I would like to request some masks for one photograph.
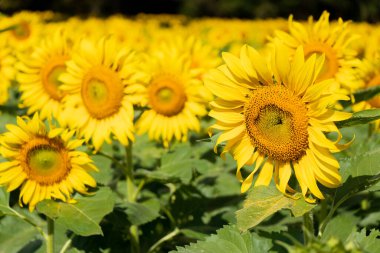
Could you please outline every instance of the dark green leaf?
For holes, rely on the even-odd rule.
[[[176,251],[172,251],[169,253],[197,253],[201,252],[206,253],[249,253],[268,252],[272,246],[271,240],[269,239],[259,237],[257,234],[252,234],[248,232],[240,233],[236,227],[232,226],[226,226],[223,228],[218,230],[217,233],[208,237],[203,241],[199,241],[188,246],[182,247],[178,247]]]
[[[139,203],[126,203],[125,206],[127,207],[126,212],[131,223],[135,225],[141,225],[151,221],[159,217],[160,204],[158,200],[153,198],[146,201]]]
[[[299,199],[294,199],[287,197],[277,190],[275,186],[271,185],[267,187],[263,186],[255,187],[250,190],[244,203],[243,209],[241,209],[236,212],[237,218],[237,222],[238,228],[244,231],[253,227],[257,225],[261,222],[266,218],[278,211],[282,209],[290,209],[294,216],[300,216],[309,211],[316,206],[305,202],[300,194],[296,194],[295,197]]]
[[[91,176],[95,179],[97,183],[101,184],[106,185],[111,181],[113,171],[111,167],[112,161],[108,158],[101,155],[94,155],[90,157],[94,162],[94,163],[99,170],[98,172],[91,172]]]
[[[355,100],[355,103],[357,103],[368,100],[372,98],[380,93],[380,85],[376,86],[368,87],[367,88],[356,91],[353,95]],[[343,106],[348,106],[352,103],[349,101],[342,101]]]
[[[340,199],[344,196],[348,194],[354,194],[361,191],[366,190],[375,185],[379,182],[380,178],[380,150],[378,147],[377,149],[357,155],[352,158],[347,159],[342,161],[342,169],[341,169],[343,185],[337,189],[336,200]]]
[[[346,120],[335,122],[335,123],[338,128],[349,127],[356,125],[365,124],[366,124],[375,120],[380,119],[380,109],[367,109],[369,110],[365,110],[353,113],[351,118],[350,118]]]
[[[192,178],[194,172],[197,168],[201,168],[201,170],[205,170],[205,166],[206,167],[212,166],[208,161],[197,158],[193,156],[194,152],[193,148],[187,144],[181,144],[172,152],[163,155],[161,159],[161,166],[157,170],[150,172],[145,170],[145,174],[150,177],[162,180],[170,180],[177,179],[181,181],[186,184],[188,184]]]
[[[379,237],[380,235],[380,231],[378,230],[371,230],[370,234],[367,237],[366,233],[366,229],[363,229],[359,232],[353,232],[347,240],[346,243],[353,242],[357,248],[361,249],[364,252],[372,253],[376,253],[380,252],[380,241]]]
[[[17,252],[34,240],[38,239],[42,239],[37,229],[33,226],[20,219],[11,216],[7,216],[0,220],[0,252],[9,253],[13,252]]]
[[[356,231],[356,225],[359,220],[359,218],[349,213],[343,213],[333,218],[327,225],[325,230],[322,235],[321,240],[326,243],[329,239],[333,237],[338,239],[341,241],[345,241],[348,237],[353,231]]]
[[[55,222],[61,225],[79,235],[86,236],[98,234],[102,234],[102,232],[99,223],[105,215],[112,211],[114,204],[114,197],[111,191],[108,187],[102,187],[93,196],[80,196],[76,198],[77,203],[71,204],[49,200],[45,200],[37,205],[37,210],[42,213],[55,220]]]

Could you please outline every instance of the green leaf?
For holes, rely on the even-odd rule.
[[[149,222],[159,217],[160,205],[159,199],[155,199],[153,198],[146,201],[139,203],[133,203],[129,202],[124,205],[127,207],[126,212],[131,223],[135,225],[141,225]]]
[[[353,95],[355,100],[355,103],[357,103],[368,100],[372,98],[380,93],[380,85],[376,86],[368,87],[367,88],[356,91]],[[349,101],[341,101],[342,105],[345,107],[349,106],[352,103]]]
[[[367,216],[365,216],[363,220],[360,221],[360,225],[364,227],[372,225],[373,226],[378,226],[380,222],[380,211],[376,212],[369,213]]]
[[[114,202],[114,197],[111,190],[107,187],[102,187],[93,196],[80,196],[74,199],[78,202],[74,204],[70,204],[62,202],[58,202],[51,200],[45,200],[37,205],[37,210],[42,213],[55,220],[55,222],[63,226],[68,229],[72,230],[75,234],[85,236],[93,235],[102,233],[99,223],[104,216],[113,210]]]
[[[333,218],[327,225],[322,235],[321,240],[326,243],[329,239],[333,237],[338,239],[344,242],[353,231],[356,231],[356,225],[359,220],[359,218],[349,213],[343,213]]]
[[[341,170],[343,185],[337,189],[336,200],[338,200],[349,194],[352,195],[358,192],[366,190],[375,185],[379,182],[380,178],[380,148],[357,155],[352,158],[345,159],[341,163]]]
[[[0,252],[8,253],[9,252],[17,252],[23,248],[29,243],[33,241],[38,239],[42,239],[37,229],[33,226],[18,218],[10,216],[7,216],[0,220]]]
[[[145,135],[137,136],[136,141],[133,145],[133,159],[136,167],[151,168],[153,168],[157,163],[160,158],[165,151],[165,149],[154,141],[150,140],[149,139],[147,134],[143,134]]]
[[[232,226],[226,226],[216,232],[217,233],[208,237],[203,241],[198,241],[197,243],[193,243],[188,246],[182,247],[177,247],[177,251],[172,251],[169,253],[200,253],[198,252],[207,253],[248,253],[269,252],[270,248],[272,247],[272,243],[270,239],[262,238],[256,234],[252,234],[248,232],[240,233],[236,227]]]
[[[177,148],[172,152],[167,153],[162,156],[161,161],[161,166],[156,170],[151,172],[149,171],[144,171],[146,175],[152,178],[158,179],[166,181],[175,180],[179,180],[187,185],[191,180],[195,169],[200,168],[203,170],[207,167],[211,166],[212,164],[205,160],[203,160],[193,156],[194,152],[193,148],[187,144],[182,144],[177,146]]]
[[[240,230],[245,231],[257,225],[261,222],[266,218],[278,211],[282,209],[290,209],[293,215],[296,217],[300,216],[309,211],[316,206],[305,202],[301,194],[297,193],[294,197],[299,199],[294,199],[287,197],[279,191],[277,189],[274,185],[267,186],[259,186],[251,189],[248,194],[246,199],[244,202],[243,208],[236,212],[237,220],[237,225]]]
[[[366,233],[366,229],[364,227],[360,232],[356,232],[352,233],[348,239],[347,238],[346,244],[350,242],[353,242],[356,247],[362,250],[362,252],[375,253],[380,252],[380,241],[379,237],[380,235],[380,231],[378,230],[371,230],[370,234],[367,237]]]
[[[108,158],[101,155],[92,155],[91,158],[94,162],[94,163],[99,170],[99,171],[90,172],[92,177],[96,180],[97,183],[101,184],[106,185],[111,181],[112,177],[113,171],[111,167],[112,161]]]
[[[336,126],[339,128],[350,127],[355,125],[366,124],[375,120],[380,119],[380,109],[367,109],[369,110],[365,110],[353,113],[351,118],[350,118],[346,120],[335,122]]]
[[[0,212],[4,214],[12,214],[14,213],[13,209],[9,206],[9,192],[6,191],[5,187],[0,187]]]

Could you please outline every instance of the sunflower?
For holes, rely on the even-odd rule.
[[[14,66],[16,60],[15,59],[12,55],[12,51],[10,47],[7,45],[6,41],[0,39],[0,104],[2,104],[6,103],[9,97],[9,88],[11,85],[16,73]]]
[[[368,88],[380,85],[380,62],[379,51],[371,57],[371,56],[366,57],[362,62],[361,66],[358,70],[359,75],[362,76],[362,86],[359,88]],[[380,95],[377,95],[369,100],[363,101],[353,105],[353,111],[359,111],[376,108],[380,108]],[[373,122],[375,130],[380,131],[380,119]]]
[[[22,52],[28,52],[40,39],[42,31],[42,27],[43,21],[40,15],[36,13],[26,11],[22,11],[13,15],[9,17],[2,18],[0,24],[0,29],[9,29],[9,31],[0,34],[1,39],[4,39],[8,41],[10,46],[15,49]]]
[[[352,34],[348,27],[348,22],[344,22],[340,18],[336,24],[329,24],[329,13],[324,11],[317,22],[313,21],[312,17],[310,17],[308,24],[304,25],[298,22],[294,21],[292,14],[289,18],[288,26],[289,32],[279,31],[275,32],[277,38],[281,39],[288,48],[295,51],[298,46],[302,45],[304,49],[304,54],[306,58],[310,57],[312,54],[325,55],[325,61],[317,79],[319,81],[333,78],[334,80],[330,88],[335,91],[346,93],[350,93],[360,85],[360,79],[355,74],[355,69],[359,63],[355,57],[357,53],[351,46],[358,36]]]
[[[128,145],[129,140],[134,140],[133,130],[134,131],[133,121],[134,113],[133,104],[139,102],[142,98],[138,91],[145,89],[138,82],[139,73],[136,68],[137,58],[133,52],[120,46],[114,37],[104,37],[96,42],[92,40],[82,39],[72,52],[72,59],[66,63],[67,71],[61,75],[59,79],[62,83],[61,88],[67,95],[63,98],[64,107],[64,111],[59,118],[62,123],[73,129],[78,129],[80,135],[87,141],[92,140],[96,152],[100,149],[104,141],[111,142],[110,137],[112,133],[123,145]]]
[[[149,109],[143,112],[136,124],[137,134],[148,132],[149,138],[162,142],[166,148],[174,138],[179,141],[186,141],[189,130],[200,131],[199,117],[207,114],[206,107],[209,91],[203,86],[199,76],[199,70],[191,67],[191,59],[178,48],[172,48],[162,45],[148,55],[147,55],[142,68],[145,72],[144,84],[146,88],[144,101]]]
[[[8,160],[0,163],[0,184],[6,186],[8,192],[21,188],[19,199],[20,206],[29,204],[29,210],[33,211],[37,203],[45,199],[57,199],[66,202],[72,202],[71,195],[74,191],[87,195],[87,186],[96,187],[96,182],[88,173],[88,171],[98,171],[86,153],[74,149],[82,145],[83,140],[70,140],[75,132],[57,128],[47,129],[36,113],[32,119],[26,117],[26,121],[20,117],[17,118],[17,125],[9,124],[5,127],[10,131],[5,133],[1,137],[1,153],[4,158]]]
[[[20,85],[21,96],[20,98],[22,102],[21,107],[28,107],[27,114],[32,114],[39,111],[41,119],[55,117],[56,119],[62,108],[61,102],[65,94],[59,89],[61,82],[57,79],[61,73],[65,72],[66,68],[65,64],[70,58],[70,50],[69,41],[62,31],[58,31],[50,37],[46,37],[34,50],[31,55],[20,56],[21,60],[17,66],[19,72],[17,79]]]
[[[311,202],[315,201],[312,195],[320,199],[324,198],[316,182],[328,187],[336,187],[340,185],[339,163],[330,153],[340,151],[350,144],[337,144],[342,136],[333,122],[348,119],[352,114],[329,109],[339,99],[349,99],[344,95],[329,92],[329,87],[333,81],[329,79],[320,82],[316,81],[324,65],[324,56],[318,56],[314,54],[305,61],[303,47],[298,47],[290,63],[290,55],[284,45],[277,41],[275,45],[271,60],[271,65],[267,64],[264,58],[254,49],[246,45],[241,48],[240,59],[229,53],[224,53],[223,58],[226,64],[210,72],[205,84],[218,98],[210,103],[212,109],[209,115],[218,121],[210,128],[223,131],[217,139],[215,148],[222,142],[227,141],[222,153],[230,152],[237,162],[237,176],[242,182],[241,192],[247,191],[251,185],[256,175],[254,186],[268,185],[273,177],[279,190],[285,194],[294,192],[289,183],[292,173],[296,176],[305,199]],[[253,171],[243,180],[241,170],[243,165],[253,165]],[[338,139],[334,141],[329,140],[323,132],[338,132]]]

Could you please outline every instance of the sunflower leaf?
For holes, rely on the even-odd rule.
[[[9,206],[9,198],[10,194],[8,193],[4,187],[0,187],[0,212],[4,214],[12,214],[14,213],[13,209]]]
[[[355,101],[353,102],[357,103],[368,100],[379,94],[380,94],[380,85],[378,86],[373,86],[363,89],[357,91],[353,94]],[[342,101],[342,105],[345,107],[351,105],[351,101]]]
[[[89,196],[80,196],[74,199],[78,202],[74,204],[64,203],[51,200],[46,200],[38,204],[37,207],[38,212],[42,213],[55,220],[55,222],[71,230],[77,235],[86,236],[98,234],[102,234],[102,230],[98,224],[105,215],[112,211],[114,204],[114,198],[111,190],[107,187],[102,187],[97,191],[95,195]]]
[[[336,201],[342,199],[347,195],[351,196],[361,191],[369,189],[376,190],[371,188],[380,181],[380,148],[362,153],[341,162],[341,170],[343,185],[337,189],[336,197]]]
[[[126,212],[128,216],[128,218],[134,226],[135,225],[141,225],[149,222],[159,217],[160,205],[159,200],[153,198],[148,200],[141,203],[133,203],[129,202],[124,205],[127,207]]]
[[[265,252],[269,252],[272,246],[272,243],[270,239],[262,238],[256,234],[252,234],[248,232],[240,233],[236,227],[232,226],[225,226],[221,229],[217,230],[216,234],[214,234],[208,237],[203,241],[199,241],[184,247],[177,247],[177,251],[172,251],[169,253],[197,253],[201,252],[208,253],[212,253],[216,252],[223,253],[246,253]]]
[[[21,250],[26,248],[28,244],[32,243],[38,240],[41,242],[42,239],[37,229],[23,220],[10,216],[6,216],[0,220],[0,252],[21,252]]]
[[[355,125],[366,124],[375,120],[380,119],[380,109],[367,109],[369,110],[365,110],[353,113],[352,117],[346,120],[335,122],[336,126],[339,128],[350,127]]]
[[[380,241],[379,237],[380,235],[380,231],[375,229],[371,230],[368,236],[365,228],[364,228],[359,232],[353,232],[347,239],[346,243],[348,243],[352,242],[356,247],[361,249],[363,253],[364,252],[380,252]]]
[[[259,186],[251,189],[248,194],[242,209],[236,211],[237,225],[240,230],[245,231],[257,225],[265,219],[276,212],[282,209],[290,209],[292,213],[295,217],[301,216],[315,207],[316,206],[305,202],[300,194],[296,194],[296,199],[289,198],[282,194],[274,185],[267,186]]]

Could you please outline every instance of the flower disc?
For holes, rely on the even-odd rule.
[[[319,75],[319,80],[324,80],[329,78],[333,78],[335,75],[339,70],[339,63],[338,59],[336,55],[336,50],[335,50],[330,46],[324,43],[320,42],[311,42],[304,45],[304,50],[305,58],[307,58],[314,53],[318,55],[326,54],[325,55],[325,61],[321,71]]]
[[[161,75],[152,79],[149,89],[149,101],[153,109],[158,113],[169,117],[176,115],[181,112],[184,107],[186,100],[186,96],[184,90],[184,88],[178,80],[176,80],[175,76],[167,75]]]
[[[91,69],[87,73],[84,78],[81,90],[82,99],[85,106],[88,111],[94,118],[98,119],[102,119],[110,116],[118,112],[122,102],[124,85],[122,84],[120,79],[116,73],[107,68],[100,66],[96,66]]]
[[[307,109],[300,99],[294,95],[287,89],[279,85],[274,86],[268,86],[258,89],[251,95],[250,99],[245,106],[245,121],[247,132],[253,145],[257,147],[259,151],[273,159],[281,161],[293,161],[297,160],[304,155],[308,145],[308,134],[307,130],[308,124]]]
[[[62,142],[58,139],[52,139],[37,137],[30,141],[23,146],[21,152],[21,161],[22,167],[31,180],[34,180],[42,185],[51,185],[57,182],[61,182],[67,175],[70,172],[71,166],[68,160],[68,154]]]
[[[61,56],[56,56],[49,60],[41,70],[41,78],[42,84],[47,93],[49,94],[51,98],[57,101],[60,101],[63,97],[64,96],[61,90],[59,90],[59,85],[60,87],[61,83],[58,79],[59,75],[64,72],[66,71],[65,63],[69,58],[70,57],[63,55],[59,55]]]

